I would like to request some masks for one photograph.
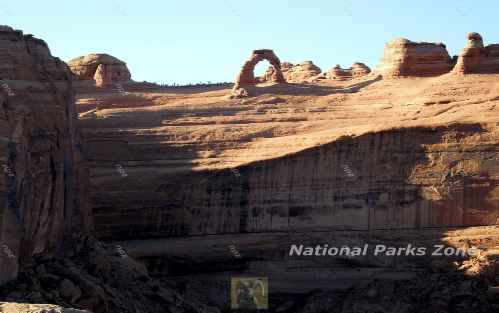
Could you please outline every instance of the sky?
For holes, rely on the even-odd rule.
[[[438,0],[399,1],[335,0],[316,1],[270,0],[159,0],[155,1],[121,0],[20,0],[0,1],[0,24],[5,24],[47,41],[53,55],[65,61],[90,53],[108,53],[126,62],[134,80],[173,84],[232,81],[253,49],[272,48],[281,61],[297,63],[310,59],[324,71],[338,64],[347,68],[354,62],[362,62],[374,68],[383,54],[384,43],[394,38],[403,37],[414,41],[443,42],[451,55],[457,55],[466,42],[466,34],[473,31],[481,33],[486,44],[499,43],[499,28],[497,24],[498,0],[471,1],[465,0],[444,1]],[[257,65],[256,74],[262,73],[269,64],[262,62]]]

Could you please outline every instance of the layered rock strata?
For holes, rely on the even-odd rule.
[[[131,74],[127,67],[126,63],[108,54],[88,54],[90,55],[81,56],[71,60],[68,62],[68,66],[76,77],[80,80],[94,80],[97,86],[103,86],[110,85],[122,82],[129,82],[131,79]]]
[[[499,44],[493,44],[484,47],[482,36],[480,34],[472,32],[467,35],[468,40],[466,45],[459,56],[456,64],[453,70],[454,73],[462,74],[475,73],[499,73]]]
[[[156,154],[166,153],[169,149],[160,145],[142,144],[129,145],[122,143],[141,139],[121,137],[118,133],[108,134],[106,143],[93,140],[90,157],[98,162],[95,166],[91,200],[98,234],[104,238],[126,238],[254,232],[332,230],[344,229],[359,230],[494,225],[499,217],[499,148],[496,137],[477,126],[457,126],[451,127],[403,129],[369,134],[355,138],[347,138],[280,158],[258,162],[240,167],[235,171],[169,171],[151,167]],[[113,175],[111,154],[104,154],[97,144],[105,144],[109,151],[120,151],[119,156],[128,158],[118,162],[127,174],[124,178],[118,169]],[[131,188],[140,185],[140,189]]]
[[[66,238],[86,227],[82,222],[85,218],[83,195],[85,191],[84,176],[79,140],[75,125],[74,95],[71,85],[70,73],[65,63],[51,55],[47,43],[6,26],[0,26],[0,74],[1,80],[0,101],[2,108],[0,116],[0,158],[4,180],[0,180],[0,200],[2,204],[0,212],[0,283],[16,278],[19,265],[29,262],[34,255],[50,256],[58,252]]]
[[[402,38],[398,38],[386,43],[384,53],[380,63],[375,71],[385,77],[416,76],[438,76],[450,72],[452,68],[453,64],[444,44],[440,43],[415,42]]]

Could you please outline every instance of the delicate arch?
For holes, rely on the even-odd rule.
[[[286,82],[281,70],[281,64],[279,59],[272,50],[268,49],[262,49],[258,50],[254,50],[251,55],[249,60],[246,61],[240,71],[236,79],[234,89],[238,89],[245,86],[255,85],[254,69],[257,63],[261,61],[266,60],[274,67],[275,71],[275,82],[282,83]]]

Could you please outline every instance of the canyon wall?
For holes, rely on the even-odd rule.
[[[50,256],[56,254],[63,245],[66,238],[88,226],[84,221],[90,221],[84,210],[85,172],[82,166],[83,161],[79,149],[80,145],[75,126],[76,115],[74,105],[74,97],[69,71],[65,63],[51,55],[47,43],[6,26],[0,26],[0,74],[1,80],[0,101],[2,106],[0,114],[0,156],[3,178],[0,182],[0,200],[2,204],[0,214],[0,283],[13,279],[17,274],[19,266],[30,261],[33,256],[38,255]]]
[[[126,132],[117,133],[111,129],[85,130],[88,154],[92,162],[90,200],[94,215],[97,234],[103,238],[134,239],[138,238],[248,232],[394,229],[454,226],[491,225],[497,223],[499,218],[499,149],[497,132],[490,132],[477,124],[461,125],[457,124],[447,127],[399,129],[366,134],[356,137],[345,137],[325,145],[270,160],[260,161],[233,169],[200,171],[175,166],[175,159],[179,160],[195,152],[161,145],[153,139],[124,137]],[[171,161],[159,161],[167,155]]]
[[[402,38],[397,38],[385,44],[384,54],[376,70],[376,72],[386,77],[413,76],[438,76],[450,72],[452,68],[453,64],[444,44],[438,43],[415,42]]]

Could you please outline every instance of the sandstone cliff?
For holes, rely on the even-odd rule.
[[[487,225],[497,223],[497,127],[493,123],[497,121],[496,93],[484,92],[494,84],[494,76],[487,80],[439,79],[387,81],[367,77],[354,83],[333,81],[307,86],[289,84],[255,88],[256,97],[243,101],[225,99],[224,91],[178,96],[172,94],[136,95],[135,103],[101,102],[100,118],[86,117],[80,121],[91,168],[90,198],[98,235],[104,238],[127,238],[250,232],[285,231],[321,229],[368,229]],[[467,96],[475,93],[476,105]],[[480,197],[467,197],[470,193]]]
[[[386,43],[385,47],[384,54],[375,72],[387,77],[412,76],[438,76],[450,72],[453,65],[445,46],[440,43],[414,42],[403,38],[398,38]]]
[[[152,275],[182,286],[186,298],[229,310],[229,280],[234,275],[263,275],[271,281],[270,300],[272,312],[367,312],[372,308],[384,313],[452,311],[455,307],[473,308],[474,312],[493,312],[493,300],[488,300],[487,292],[499,284],[499,251],[495,250],[499,242],[499,128],[499,102],[498,75],[444,75],[436,77],[409,77],[393,80],[368,75],[355,80],[327,80],[306,84],[263,84],[252,88],[253,98],[227,99],[228,89],[205,91],[194,88],[183,92],[167,88],[153,92],[108,98],[95,93],[80,97],[78,104],[82,109],[100,104],[96,113],[82,115],[80,121],[90,168],[90,203],[96,225],[96,236],[124,247],[130,255],[143,261]],[[336,246],[380,243],[399,246],[444,244],[452,247],[477,246],[484,253],[475,258],[393,257],[289,257],[290,244],[314,245],[325,242]]]
[[[0,60],[0,74],[1,80],[0,101],[2,108],[0,118],[1,143],[0,148],[0,157],[4,180],[0,181],[0,198],[2,202],[0,217],[0,242],[1,246],[0,269],[0,284],[16,277],[19,265],[29,262],[34,255],[50,256],[58,252],[64,240],[70,238],[70,234],[84,228],[82,222],[85,218],[84,203],[81,195],[85,190],[84,177],[79,140],[75,125],[74,95],[71,86],[70,73],[65,63],[52,56],[45,42],[6,26],[0,26],[0,48],[2,56]]]

